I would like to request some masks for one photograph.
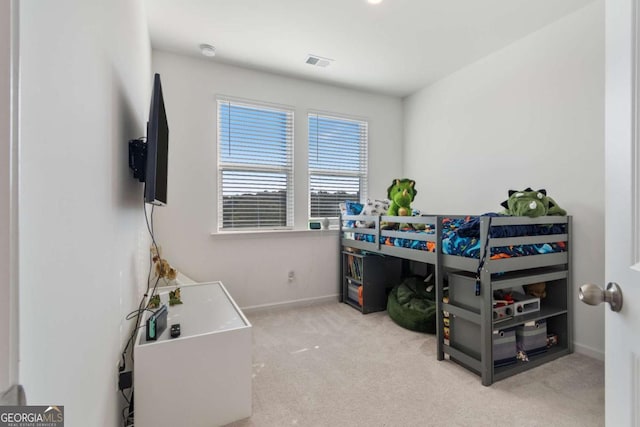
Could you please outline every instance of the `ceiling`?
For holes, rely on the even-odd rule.
[[[593,0],[383,0],[382,4],[372,5],[363,0],[145,0],[152,48],[200,56],[199,44],[206,43],[216,46],[216,55],[211,61],[230,64],[349,87],[398,96],[406,96],[447,75],[588,4]],[[305,63],[308,53],[335,60],[328,67],[322,68]]]

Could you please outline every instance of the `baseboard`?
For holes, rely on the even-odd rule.
[[[338,302],[339,294],[335,294],[331,295],[294,300],[283,302],[266,304],[243,307],[240,307],[244,313],[257,313],[275,309],[279,309],[301,307],[331,302]]]
[[[605,361],[605,355],[604,351],[597,349],[584,345],[578,343],[574,343],[574,351],[577,353],[582,354],[587,356],[601,361]]]
[[[26,405],[26,396],[23,387],[20,385],[13,385],[8,389],[0,394],[0,406],[12,406],[17,405],[21,406]]]

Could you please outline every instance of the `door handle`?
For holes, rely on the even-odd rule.
[[[621,289],[618,284],[614,282],[609,282],[605,290],[594,284],[585,284],[580,287],[579,292],[579,299],[583,302],[587,304],[596,306],[603,302],[609,302],[611,311],[618,312],[621,310],[623,303],[623,297]]]

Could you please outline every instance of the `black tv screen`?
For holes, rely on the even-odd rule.
[[[160,75],[156,73],[154,77],[153,89],[149,119],[147,126],[147,147],[146,162],[145,185],[145,202],[156,205],[165,205],[167,201],[168,150],[169,131],[163,97]]]

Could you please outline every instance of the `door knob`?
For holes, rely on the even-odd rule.
[[[580,287],[579,292],[579,299],[583,302],[587,304],[596,306],[603,302],[608,302],[612,311],[617,312],[621,310],[623,303],[623,299],[622,292],[618,284],[614,282],[609,282],[605,290],[594,284],[585,284]]]

